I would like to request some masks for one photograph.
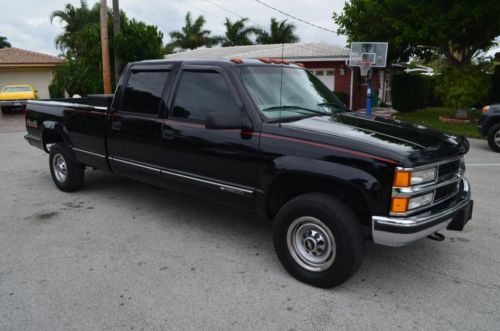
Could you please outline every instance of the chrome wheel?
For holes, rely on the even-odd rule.
[[[334,262],[336,254],[336,246],[333,234],[327,226],[318,219],[308,216],[304,216],[293,221],[290,225],[287,232],[287,244],[289,252],[295,261],[302,267],[310,271],[319,272],[328,269]]]
[[[500,130],[499,130],[495,133],[494,137],[494,141],[496,145],[500,147]]]
[[[66,162],[64,158],[61,154],[56,154],[53,158],[52,163],[53,171],[55,176],[57,180],[61,183],[65,182],[67,177],[67,167]]]

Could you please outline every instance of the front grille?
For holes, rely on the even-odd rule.
[[[460,169],[461,159],[460,159],[453,161],[439,165],[438,178],[440,179],[449,176],[453,174],[459,173]]]
[[[459,183],[454,183],[440,187],[436,189],[434,199],[434,203],[440,202],[445,200],[457,194],[459,190]]]

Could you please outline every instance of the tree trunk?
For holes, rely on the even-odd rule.
[[[458,118],[463,119],[468,117],[468,114],[467,109],[460,107],[458,107],[454,117]]]

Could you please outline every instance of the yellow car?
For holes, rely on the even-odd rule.
[[[17,84],[15,85],[7,85],[2,88],[0,92],[0,107],[2,112],[5,113],[11,110],[21,109],[25,109],[28,100],[34,100],[38,99],[37,90],[35,90],[33,86],[28,84]]]

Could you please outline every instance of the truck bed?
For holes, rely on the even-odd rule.
[[[64,138],[65,142],[72,147],[77,159],[89,165],[98,167],[104,169],[108,168],[104,157],[100,158],[90,157],[88,153],[78,152],[82,150],[87,151],[96,155],[106,155],[105,141],[106,123],[106,117],[114,95],[90,95],[85,98],[57,99],[29,101],[27,106],[26,117],[26,123],[27,131],[26,140],[33,146],[43,149],[47,152],[46,145],[51,143],[53,138],[50,134],[42,134],[43,130],[43,126],[53,128],[55,131],[47,130],[44,132],[57,132]]]

